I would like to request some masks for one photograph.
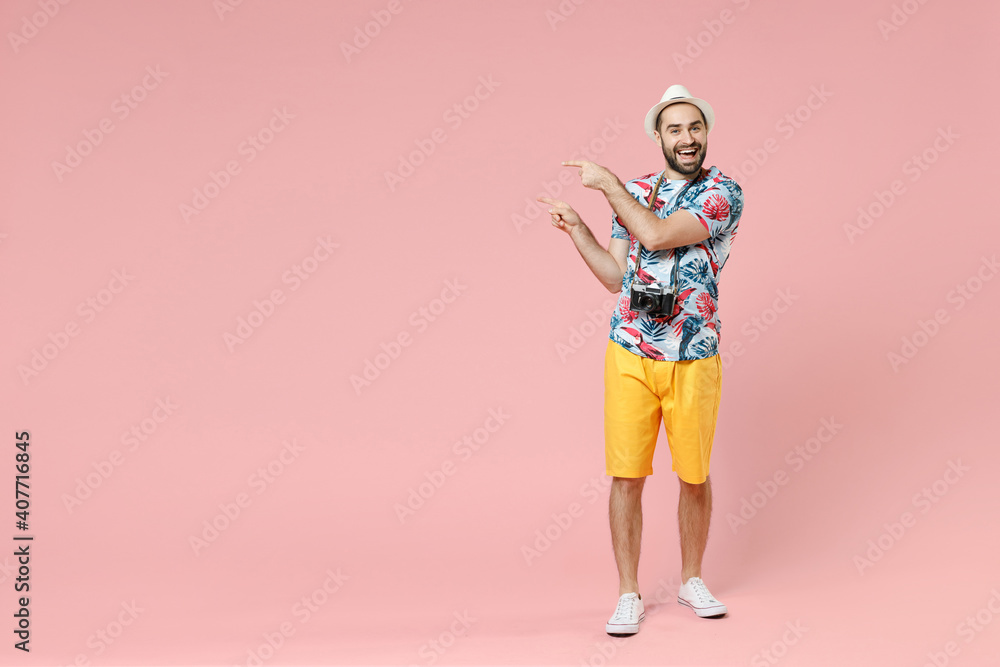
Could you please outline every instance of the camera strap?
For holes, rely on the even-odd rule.
[[[672,271],[672,282],[671,287],[672,291],[676,296],[679,292],[678,275],[679,263],[680,259],[677,254],[677,248],[673,248],[674,264]],[[657,194],[661,184],[665,176],[665,170],[661,174],[650,194],[648,206],[648,210],[652,211],[655,204]],[[702,179],[700,177],[693,179],[686,184],[676,198],[676,202],[673,208],[668,215],[676,211],[688,189],[696,182]],[[641,258],[643,247],[641,243],[637,239],[638,247],[634,280],[638,279],[638,274],[641,262]]]

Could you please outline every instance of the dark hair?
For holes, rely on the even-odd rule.
[[[662,114],[670,105],[668,105],[661,109],[656,118],[655,127],[654,129],[658,132],[660,131],[661,118]],[[698,109],[702,117],[703,122],[707,132],[708,126],[707,120],[704,113],[700,107],[689,102],[682,102],[685,104],[690,104]]]

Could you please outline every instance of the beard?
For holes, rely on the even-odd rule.
[[[669,149],[663,147],[663,154],[670,168],[679,173],[686,175],[691,175],[699,173],[701,169],[706,156],[707,150],[705,145],[701,144],[695,144],[686,148],[694,148],[696,152],[694,159],[686,162],[681,162],[677,154],[677,148]]]

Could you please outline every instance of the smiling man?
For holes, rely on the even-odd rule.
[[[692,97],[684,86],[672,85],[646,115],[645,133],[660,146],[665,162],[663,170],[623,183],[611,171],[590,161],[563,161],[564,166],[579,167],[583,186],[601,191],[613,210],[611,239],[607,249],[600,245],[575,210],[565,202],[544,197],[537,198],[551,206],[552,225],[568,233],[589,268],[610,292],[622,292],[612,318],[604,368],[606,473],[613,478],[609,506],[612,543],[620,579],[618,604],[605,629],[612,636],[637,633],[645,614],[637,578],[642,526],[641,498],[645,477],[653,473],[652,460],[662,417],[680,490],[678,511],[683,574],[677,600],[702,618],[726,615],[728,609],[711,594],[701,578],[702,559],[707,542],[711,512],[710,458],[721,392],[720,321],[718,314],[718,284],[744,207],[741,187],[716,167],[704,168],[709,133],[715,124],[714,112],[706,101]]]

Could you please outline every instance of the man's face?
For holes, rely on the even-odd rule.
[[[666,160],[671,169],[684,177],[699,173],[707,153],[707,131],[701,111],[694,105],[686,103],[677,103],[666,107],[661,111],[656,135]]]

